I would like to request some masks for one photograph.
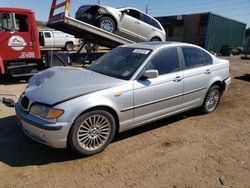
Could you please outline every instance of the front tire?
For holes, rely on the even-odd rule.
[[[217,85],[213,85],[215,86],[211,86],[208,91],[204,100],[202,107],[203,112],[207,114],[210,113],[212,113],[217,108],[220,101],[221,95],[221,91],[219,86]]]
[[[68,137],[68,143],[71,148],[82,155],[87,156],[93,155],[98,153],[104,150],[111,142],[115,134],[115,129],[116,129],[114,117],[109,113],[105,111],[101,110],[94,110],[81,115],[75,120],[74,124],[73,124]]]
[[[111,18],[107,16],[103,16],[105,17],[101,17],[98,22],[98,27],[103,30],[109,32],[114,33],[116,30],[116,26],[115,21]]]

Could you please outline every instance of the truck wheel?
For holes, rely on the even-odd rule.
[[[115,125],[115,121],[112,115],[109,113],[105,111],[101,110],[94,110],[81,115],[75,121],[70,131],[68,138],[68,143],[71,148],[77,152],[83,155],[87,156],[96,154],[102,151],[109,145],[112,140],[114,136],[116,127]]]
[[[207,93],[204,100],[202,107],[203,112],[208,114],[209,113],[213,112],[217,107],[220,101],[221,95],[221,91],[219,86],[217,85],[215,85],[211,87],[210,88]]]
[[[107,16],[103,16],[105,17],[102,17],[99,19],[98,26],[100,28],[103,30],[107,31],[108,32],[114,33],[116,30],[116,26],[115,21],[111,18]]]
[[[65,50],[70,51],[72,51],[74,48],[74,44],[71,42],[67,42],[65,45]]]

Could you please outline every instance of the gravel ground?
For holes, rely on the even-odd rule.
[[[118,135],[113,143],[103,152],[92,157],[82,158],[67,150],[56,150],[33,141],[25,136],[17,125],[14,109],[8,108],[0,105],[0,188],[17,187],[109,187],[168,187],[172,188],[203,187],[222,187],[245,188],[250,187],[250,60],[244,61],[240,60],[240,56],[230,57],[233,78],[230,90],[224,95],[218,108],[214,113],[207,115],[202,115],[196,110],[188,112],[134,129]],[[26,85],[26,81],[17,81],[0,78],[0,93],[10,93],[20,95]]]

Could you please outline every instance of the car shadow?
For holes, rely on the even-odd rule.
[[[141,126],[135,128],[121,133],[116,136],[113,142],[115,142],[120,141],[124,139],[142,134],[148,131],[154,130],[160,128],[164,126],[168,126],[174,123],[190,117],[199,116],[203,115],[202,114],[199,110],[200,109],[196,109],[189,111],[179,114],[173,116],[160,120]]]
[[[244,74],[243,76],[236,77],[234,78],[240,80],[250,82],[250,74]]]
[[[23,84],[27,83],[30,78],[31,77],[24,77],[16,78],[9,76],[0,76],[0,85],[10,85],[19,84]]]
[[[0,119],[0,162],[12,167],[20,167],[34,165],[44,165],[48,164],[74,160],[79,159],[83,157],[68,149],[54,149],[34,141],[26,136],[22,131],[16,120],[16,116],[12,116]],[[138,127],[117,135],[114,140],[113,143],[123,140],[127,138],[142,134],[148,131],[154,130],[162,127],[167,126],[175,122],[194,116],[201,115],[200,111],[194,110],[187,112],[158,121],[142,126]]]

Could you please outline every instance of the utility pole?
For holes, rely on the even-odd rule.
[[[100,0],[98,0],[98,5],[100,5]]]
[[[146,4],[146,14],[148,14],[148,4]]]

